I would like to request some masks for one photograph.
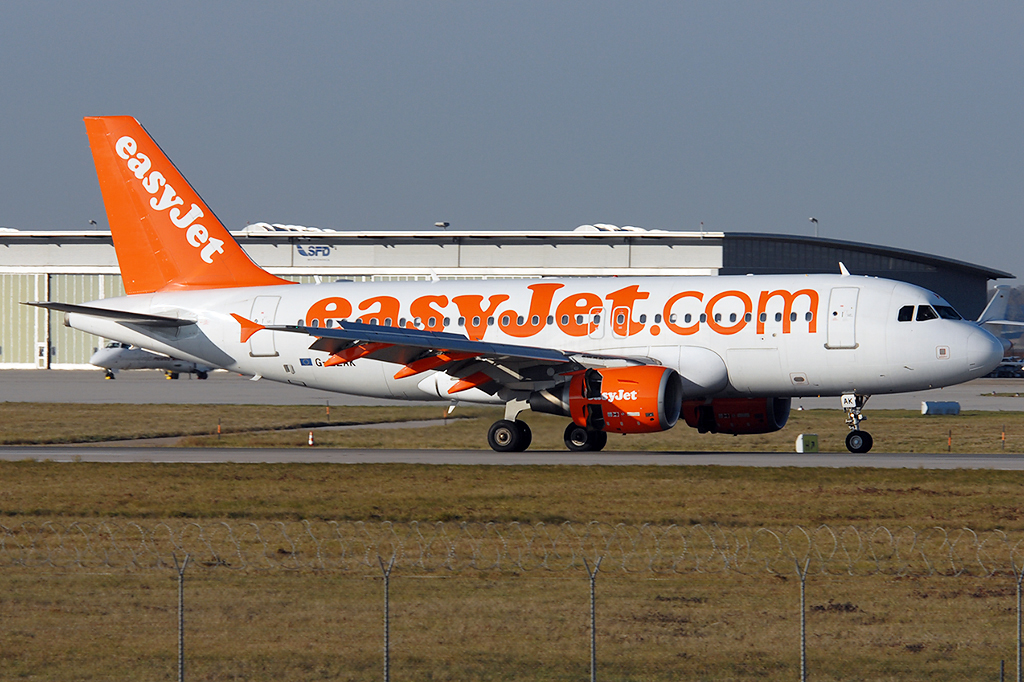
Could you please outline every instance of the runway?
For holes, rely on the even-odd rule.
[[[239,449],[84,446],[18,446],[0,447],[0,460],[17,461],[152,463],[310,463],[365,464],[403,463],[410,464],[476,466],[705,466],[780,467],[962,469],[1024,470],[1024,455],[910,454],[870,453],[866,454],[718,453],[614,452],[588,453],[553,452],[497,453],[490,451],[442,450],[354,450],[306,448],[279,449],[243,448]]]

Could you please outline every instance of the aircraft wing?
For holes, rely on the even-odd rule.
[[[365,324],[357,322],[343,322],[331,327],[312,327],[296,325],[262,326],[238,315],[232,315],[242,326],[241,340],[245,342],[255,333],[263,329],[282,332],[306,334],[315,338],[309,349],[331,353],[324,366],[343,364],[363,357],[404,365],[395,373],[395,379],[411,376],[430,370],[443,371],[459,381],[448,392],[453,394],[469,388],[478,388],[492,394],[503,387],[534,390],[561,381],[555,376],[592,367],[600,367],[654,364],[652,359],[567,351],[542,347],[475,341],[459,334]]]

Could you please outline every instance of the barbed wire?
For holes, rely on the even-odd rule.
[[[832,526],[773,528],[727,528],[716,525],[679,525],[576,523],[349,522],[308,520],[292,522],[189,522],[176,525],[163,521],[148,525],[132,521],[25,522],[12,526],[0,525],[0,566],[60,570],[83,569],[172,569],[175,556],[191,555],[195,566],[234,571],[338,571],[361,574],[379,574],[381,562],[393,562],[395,571],[409,573],[551,573],[584,571],[586,562],[600,564],[602,573],[642,574],[739,573],[854,575],[985,577],[1001,574],[1020,576],[1024,568],[1024,535],[1016,536],[997,530],[980,532],[970,529]]]

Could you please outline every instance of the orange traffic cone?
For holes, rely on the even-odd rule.
[[[310,431],[308,437],[308,446],[314,446],[314,440],[313,433],[314,432]]]

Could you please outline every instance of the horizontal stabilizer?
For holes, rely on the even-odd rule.
[[[139,324],[154,327],[179,327],[194,324],[194,321],[147,314],[143,314],[88,306],[51,302],[28,302],[24,304],[67,313],[74,313],[94,316],[114,320],[118,322]]]

